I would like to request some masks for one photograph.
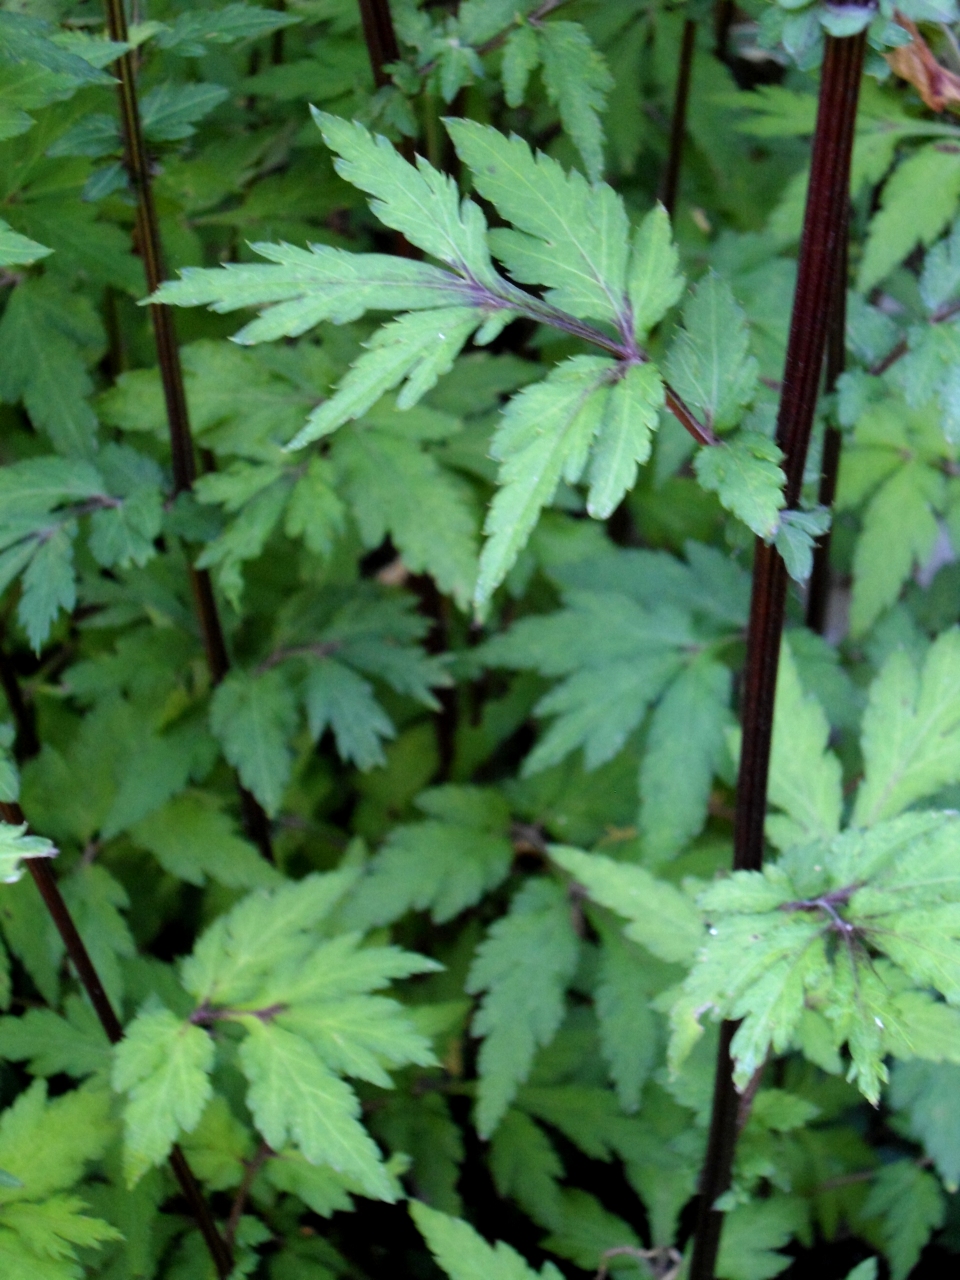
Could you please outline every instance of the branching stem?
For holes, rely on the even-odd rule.
[[[161,239],[137,94],[135,66],[131,50],[113,64],[117,78],[125,164],[137,201],[137,244],[143,261],[148,293],[154,294],[165,278]],[[197,473],[182,369],[171,307],[151,302],[150,311],[168,422],[175,495],[190,490]],[[223,629],[209,572],[189,565],[192,591],[212,684],[220,684],[230,667]],[[237,782],[245,827],[267,861],[273,861],[268,818],[256,799]],[[128,30],[123,0],[105,0],[110,39],[128,44]]]
[[[48,858],[35,857],[24,860],[62,940],[71,962],[110,1043],[116,1045],[123,1037],[123,1029],[61,893]],[[169,1163],[200,1230],[221,1280],[226,1280],[232,1270],[231,1252],[219,1232],[197,1181],[180,1147],[175,1145],[170,1154]],[[7,823],[22,825],[25,820],[19,804],[0,802],[0,817]]]
[[[854,124],[865,48],[865,34],[844,38],[826,37],[811,168],[776,438],[785,456],[785,505],[794,508],[799,498],[826,347],[833,298],[839,243],[845,230]],[[784,618],[787,574],[777,550],[757,540],[742,705],[743,738],[737,791],[734,868],[758,870],[763,862],[767,788],[777,671]],[[737,1024],[722,1023],[708,1145],[699,1188],[700,1198],[689,1280],[713,1280],[723,1218],[715,1203],[729,1189],[737,1137],[739,1098],[733,1079],[730,1049]]]

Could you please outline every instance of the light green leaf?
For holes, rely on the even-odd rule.
[[[562,1178],[564,1170],[553,1146],[541,1127],[522,1111],[512,1107],[506,1113],[493,1135],[490,1148],[490,1167],[499,1195],[513,1199],[540,1225],[555,1230],[563,1221],[563,1205],[558,1179]]]
[[[485,525],[488,539],[481,554],[479,574],[474,597],[476,606],[481,610],[509,571],[534,528],[542,508],[552,500],[561,477],[574,484],[581,476],[592,440],[602,419],[607,397],[605,385],[611,378],[615,362],[598,357],[576,356],[560,365],[543,381],[523,390],[508,402],[490,452],[501,462],[498,479],[500,487],[492,502]]]
[[[652,438],[665,397],[662,379],[653,364],[631,365],[610,391],[590,460],[587,506],[590,516],[599,519],[607,519],[635,484],[638,466],[648,461],[652,446]]]
[[[296,1141],[309,1163],[330,1165],[333,1169],[356,1180],[366,1195],[393,1203],[397,1196],[381,1161],[377,1147],[357,1119],[361,1108],[354,1092],[328,1068],[308,1042],[274,1024],[250,1017],[246,1022],[248,1034],[240,1049],[240,1063],[249,1083],[247,1101],[259,1131],[275,1150],[281,1150],[289,1140]]]
[[[784,457],[777,445],[767,437],[756,432],[745,431],[738,434],[732,441],[702,448],[696,456],[694,465],[698,479],[703,488],[717,493],[723,506],[743,521],[754,532],[765,539],[774,536],[784,501],[782,493],[785,477],[780,464]]]
[[[698,284],[683,311],[684,327],[674,340],[667,357],[667,372],[672,385],[688,404],[700,410],[709,425],[722,430],[736,424],[754,395],[758,374],[757,360],[749,354],[749,334],[743,310],[735,300],[728,284],[712,272]]]
[[[39,653],[61,609],[71,611],[76,603],[76,586],[73,561],[73,539],[77,528],[73,521],[68,521],[53,530],[41,542],[23,573],[21,594],[16,616],[26,632],[32,648]]]
[[[910,253],[918,243],[930,246],[955,215],[960,189],[960,156],[944,153],[936,143],[930,143],[911,154],[898,165],[882,190],[880,211],[873,216],[858,275],[857,286],[862,293],[867,293]]]
[[[29,265],[38,260],[49,255],[53,250],[14,231],[5,220],[0,219],[0,266]]]
[[[599,182],[603,171],[603,136],[600,116],[613,82],[602,55],[597,51],[583,27],[576,23],[561,21],[546,22],[540,29],[541,41],[542,74],[548,97],[558,108],[564,129],[581,153],[588,176],[593,183]]]
[[[484,1038],[478,1056],[479,1083],[476,1121],[481,1137],[490,1136],[530,1070],[536,1050],[552,1041],[563,1017],[565,988],[576,967],[579,951],[578,940],[571,927],[567,905],[559,887],[547,880],[531,880],[513,899],[509,913],[494,924],[479,947],[467,979],[466,990],[472,994],[485,993],[472,1023],[473,1034]]]
[[[198,1124],[212,1091],[209,1076],[215,1057],[214,1043],[206,1031],[179,1020],[170,1010],[161,1007],[141,1011],[129,1026],[114,1053],[113,1088],[129,1095],[124,1107],[124,1165],[128,1186],[132,1187],[148,1169],[164,1161],[181,1131],[189,1132]]]
[[[577,171],[566,172],[553,158],[532,151],[525,141],[467,119],[446,120],[446,126],[461,159],[471,170],[478,192],[492,203],[516,230],[492,232],[490,237],[497,256],[516,280],[550,286],[546,300],[575,315],[618,323],[626,315],[626,274],[629,228],[622,198],[604,183],[591,187]]]
[[[641,1090],[653,1067],[658,1045],[657,1027],[644,986],[640,978],[641,956],[617,930],[606,929],[601,933],[602,947],[594,998],[602,1053],[607,1064],[621,1105],[626,1112],[634,1112],[639,1108]]]
[[[768,1280],[787,1268],[793,1259],[779,1251],[805,1226],[805,1212],[802,1202],[783,1196],[776,1196],[770,1199],[737,1206],[725,1215],[716,1272],[724,1280]]]
[[[892,652],[871,687],[861,732],[865,774],[857,793],[852,823],[867,828],[882,819],[895,816],[910,805],[960,778],[960,631],[954,628],[942,634],[930,649],[920,673],[905,650]]]
[[[657,204],[644,218],[635,230],[628,272],[627,289],[633,313],[634,331],[637,338],[641,340],[681,297],[685,282],[679,267],[679,255],[673,240],[669,217],[662,205]]]
[[[248,889],[275,884],[279,875],[262,857],[257,849],[237,834],[234,821],[202,792],[187,792],[174,798],[134,826],[130,833],[135,843],[153,853],[166,872],[190,884],[204,885],[208,878],[228,887]]]
[[[558,1271],[549,1261],[538,1274],[508,1245],[501,1241],[490,1247],[468,1223],[442,1213],[416,1200],[410,1200],[410,1213],[437,1263],[451,1280],[537,1280],[563,1280]]]
[[[505,100],[508,106],[515,108],[523,103],[531,73],[540,65],[540,51],[536,32],[528,23],[514,28],[507,37],[504,47],[501,69]],[[463,4],[459,12],[463,12]]]
[[[49,1009],[29,1009],[20,1017],[7,1017],[0,1019],[0,1056],[13,1061],[29,1060],[29,1070],[33,1076],[52,1076],[63,1072],[78,1078],[101,1071],[110,1065],[110,1047],[102,1028],[90,1006],[77,996],[71,994],[65,1003],[66,1016],[62,1017]]]
[[[5,822],[0,822],[0,881],[9,884],[14,883],[20,879],[24,869],[21,864],[24,858],[39,857],[55,857],[58,851],[50,841],[43,837],[26,835],[27,824],[15,825]]]
[[[655,877],[643,867],[625,863],[618,863],[601,854],[590,854],[569,847],[551,846],[549,856],[586,888],[592,899],[630,921],[624,931],[627,937],[640,943],[659,958],[671,962],[687,962],[693,957],[704,936],[702,918],[694,903],[676,887]]]

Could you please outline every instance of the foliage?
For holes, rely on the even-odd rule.
[[[0,1273],[28,1280],[211,1280],[216,1271],[168,1160],[184,1156],[242,1275],[264,1280],[365,1280],[382,1275],[511,1280],[677,1275],[685,1260],[710,1119],[718,1022],[731,1019],[741,1125],[716,1274],[724,1280],[765,1280],[795,1265],[898,1280],[953,1264],[960,1176],[960,629],[960,170],[956,118],[933,111],[906,53],[950,84],[960,16],[952,0],[861,6],[750,1],[718,50],[708,9],[616,0],[230,2],[162,0],[132,13],[128,47],[109,39],[96,5],[13,0],[0,6],[0,684]],[[853,154],[845,369],[824,394],[800,495],[788,505],[776,428],[823,40],[866,28],[869,51]],[[753,556],[772,544],[792,577],[775,704],[763,870],[730,873]],[[151,298],[115,76],[130,51],[165,270]],[[124,1034],[112,1044],[26,868],[48,861]],[[679,201],[659,203],[685,21],[696,23]],[[152,328],[159,314],[174,322],[198,476],[184,488],[170,448],[171,350]],[[826,632],[801,625],[817,543],[831,530]],[[819,485],[827,427],[843,440],[836,502]],[[371,17],[390,13],[399,56],[367,44]],[[209,584],[227,660],[204,605]]]

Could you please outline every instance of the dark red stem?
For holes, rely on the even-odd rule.
[[[165,278],[159,223],[153,197],[150,169],[137,96],[135,67],[132,52],[126,52],[114,64],[118,90],[125,165],[137,200],[136,240],[142,259],[149,293],[155,293]],[[172,309],[162,304],[149,305],[168,420],[175,495],[190,490],[196,475],[196,464],[181,362]],[[208,571],[191,566],[189,571],[196,609],[212,684],[219,684],[229,669],[229,660],[222,625]],[[247,831],[266,859],[273,861],[268,818],[255,798],[240,787],[241,806]],[[105,0],[110,39],[127,44],[128,32],[123,0]]]
[[[848,237],[845,231],[838,247],[834,297],[827,344],[825,379],[825,391],[830,394],[834,392],[845,365],[846,297],[848,268]],[[822,634],[826,624],[830,585],[830,557],[831,531],[829,528],[816,542],[806,604],[806,624],[811,630]],[[836,493],[842,442],[841,431],[829,421],[825,427],[818,501],[822,507],[832,508]]]
[[[798,264],[798,277],[786,357],[776,439],[785,453],[786,505],[793,508],[798,502],[827,342],[840,242],[845,230],[853,133],[865,45],[864,34],[842,39],[826,37],[810,178]],[[777,670],[784,617],[787,574],[777,550],[757,540],[742,705],[743,737],[737,793],[734,847],[734,869],[760,869],[763,860],[767,786]],[[740,1101],[732,1076],[730,1050],[736,1024],[722,1024],[710,1129],[699,1189],[700,1198],[689,1280],[713,1280],[724,1214],[713,1206],[730,1187]]]
[[[660,199],[670,217],[674,215],[679,182],[683,148],[686,134],[686,119],[697,26],[695,21],[689,18],[685,21],[682,35],[675,95],[671,124],[668,159],[661,186]]]
[[[375,84],[378,89],[390,84],[390,75],[385,71],[386,66],[399,60],[399,48],[388,0],[358,0],[364,34],[369,56]]]
[[[48,859],[44,858],[28,858],[25,862],[60,935],[72,964],[110,1043],[116,1045],[123,1037],[123,1028],[112,1006],[62,895]],[[174,1145],[169,1158],[171,1168],[201,1232],[221,1280],[226,1280],[232,1270],[231,1254],[217,1228],[198,1183],[180,1147]],[[0,803],[0,816],[7,823],[22,825],[26,819],[17,803]]]

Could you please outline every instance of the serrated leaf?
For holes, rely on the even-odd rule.
[[[361,1106],[352,1089],[328,1069],[307,1041],[273,1024],[250,1018],[247,1023],[248,1034],[240,1049],[240,1063],[248,1082],[247,1101],[259,1131],[275,1150],[281,1150],[289,1139],[297,1142],[307,1161],[326,1165],[357,1180],[365,1193],[373,1198],[393,1202],[396,1196],[375,1144],[357,1120]]]
[[[501,463],[498,479],[500,486],[492,502],[485,525],[488,539],[482,551],[474,601],[482,609],[509,571],[532,531],[543,507],[551,502],[562,477],[571,483],[578,481],[585,465],[590,444],[602,418],[606,402],[605,385],[611,377],[614,362],[597,357],[577,356],[561,364],[542,382],[523,390],[509,401],[490,450]]]
[[[523,104],[530,75],[540,65],[540,53],[536,30],[527,24],[513,28],[507,37],[504,47],[501,69],[505,100],[508,106],[515,108]],[[463,12],[463,4],[459,12]]]
[[[640,824],[646,857],[655,862],[674,855],[703,828],[714,774],[724,756],[724,730],[730,718],[729,707],[731,680],[729,669],[714,661],[701,657],[682,670],[666,691],[651,717],[640,775]]]
[[[228,44],[240,40],[260,37],[300,22],[300,16],[246,3],[234,3],[208,11],[181,12],[169,26],[162,26],[155,37],[159,48],[175,52],[181,56],[198,57],[208,53],[205,44]]]
[[[89,1006],[76,996],[69,996],[65,1004],[66,1018],[48,1009],[29,1009],[20,1017],[6,1017],[0,1020],[0,1056],[13,1061],[29,1060],[29,1071],[35,1076],[52,1076],[63,1072],[78,1078],[104,1070],[110,1063],[110,1047],[102,1028]]]
[[[396,736],[393,723],[376,700],[370,683],[342,664],[328,658],[310,665],[305,688],[307,715],[311,734],[317,741],[328,726],[333,730],[339,755],[345,760],[351,760],[362,769],[369,769],[385,761],[381,741]]]
[[[892,652],[871,687],[862,728],[864,776],[857,793],[852,821],[855,826],[870,826],[881,819],[895,816],[909,805],[960,778],[960,631],[954,628],[942,634],[931,647],[920,673],[906,651]]]
[[[779,1252],[804,1225],[806,1216],[802,1202],[782,1196],[776,1196],[771,1199],[737,1206],[724,1217],[716,1274],[724,1280],[766,1280],[779,1274],[791,1264],[791,1257]]]
[[[234,822],[199,792],[188,792],[172,799],[134,826],[130,833],[135,843],[153,853],[165,871],[190,884],[203,885],[209,878],[228,887],[247,889],[274,885],[279,874],[265,862],[257,849],[237,834]]]
[[[521,1110],[510,1108],[494,1132],[490,1149],[490,1167],[499,1196],[512,1198],[539,1224],[548,1228],[556,1228],[562,1223],[563,1207],[558,1179],[562,1178],[564,1170],[556,1151],[541,1127]]]
[[[335,163],[336,171],[347,181],[374,197],[370,208],[384,224],[402,233],[411,243],[477,281],[488,284],[496,280],[486,243],[486,222],[478,206],[468,199],[461,202],[455,182],[418,157],[416,168],[403,159],[387,139],[370,133],[362,126],[313,109],[313,114],[328,146],[340,157]]]
[[[960,1075],[960,1065],[952,1062],[939,1063],[916,1060],[898,1063],[893,1069],[889,1093],[890,1104],[897,1112],[905,1113],[909,1135],[921,1142],[925,1152],[933,1161],[938,1172],[951,1193],[960,1183]]]
[[[880,210],[872,219],[858,274],[857,288],[866,294],[910,253],[918,243],[930,246],[954,214],[960,191],[960,156],[944,154],[936,144],[929,144],[916,151],[901,162],[883,187]]]
[[[601,1049],[616,1089],[619,1101],[625,1111],[634,1112],[639,1108],[641,1091],[653,1067],[658,1043],[657,1029],[646,991],[638,980],[639,955],[619,933],[612,929],[602,931],[602,949],[594,997]]]
[[[437,1263],[451,1280],[536,1280],[538,1273],[541,1280],[563,1280],[553,1263],[546,1262],[539,1273],[534,1271],[513,1248],[501,1241],[490,1247],[468,1223],[442,1213],[416,1200],[410,1200],[410,1213]]]
[[[702,917],[690,898],[668,882],[656,878],[643,867],[617,862],[601,854],[590,854],[569,847],[551,846],[550,857],[586,888],[592,899],[630,921],[624,931],[627,937],[640,943],[659,958],[671,962],[689,962],[703,939]]]
[[[657,204],[644,218],[635,230],[628,272],[627,289],[633,313],[634,333],[641,340],[681,297],[685,281],[679,269],[679,255],[673,240],[669,217],[662,205]]]
[[[275,669],[259,674],[231,672],[216,689],[211,702],[210,718],[211,730],[222,746],[227,759],[236,768],[245,786],[251,790],[270,815],[277,813],[290,772],[291,764],[289,740],[297,724],[296,700],[282,673]]]
[[[0,219],[0,266],[29,265],[49,255],[53,250],[14,231],[5,220]]]
[[[113,1088],[129,1095],[124,1108],[124,1165],[128,1186],[133,1186],[148,1169],[164,1161],[181,1131],[191,1131],[198,1123],[212,1092],[210,1076],[215,1054],[214,1043],[205,1030],[182,1021],[166,1007],[142,1011],[126,1029],[124,1037],[114,1052]]]
[[[900,1160],[885,1165],[880,1169],[863,1210],[864,1217],[881,1217],[885,1252],[889,1260],[892,1280],[905,1280],[916,1264],[933,1230],[943,1224],[946,1208],[941,1190],[935,1177],[909,1160]]]
[[[564,129],[581,153],[588,176],[592,182],[599,182],[603,171],[603,134],[600,116],[613,82],[603,57],[593,45],[585,29],[576,22],[554,21],[544,24],[540,30],[541,42],[542,74],[548,98],[557,106]]]
[[[683,311],[684,328],[679,332],[668,353],[666,367],[672,385],[688,404],[700,410],[709,425],[722,430],[737,423],[754,394],[758,375],[757,361],[749,352],[749,333],[744,312],[734,298],[728,284],[712,272],[698,284]]]
[[[607,519],[634,485],[638,467],[648,460],[652,446],[652,438],[665,397],[662,379],[653,364],[631,365],[610,391],[590,460],[587,506],[589,514],[596,519]]]
[[[770,539],[776,531],[783,502],[784,473],[780,464],[784,456],[777,445],[767,437],[756,432],[743,431],[730,441],[703,448],[698,452],[694,464],[698,480],[703,488],[717,493],[722,505],[738,517],[758,536]]]
[[[76,531],[75,522],[69,521],[52,531],[39,544],[23,573],[21,594],[17,612],[18,619],[26,632],[32,648],[39,653],[61,609],[71,611],[76,601],[76,586],[73,562],[73,537]]]
[[[622,199],[605,183],[591,187],[577,171],[566,172],[553,158],[532,151],[525,141],[467,119],[446,120],[446,126],[461,160],[471,169],[478,192],[491,202],[516,230],[490,233],[496,254],[516,280],[550,286],[546,299],[571,314],[617,323],[627,311],[625,294],[629,228]]]
[[[20,879],[24,869],[21,864],[23,859],[34,857],[55,857],[58,851],[50,841],[43,837],[26,835],[27,824],[14,825],[4,821],[0,823],[0,880],[8,884],[14,883]]]
[[[565,988],[575,969],[579,952],[578,940],[572,929],[564,897],[558,886],[546,880],[532,880],[514,897],[509,913],[493,925],[477,951],[466,982],[466,990],[473,994],[485,993],[472,1024],[473,1034],[484,1039],[478,1055],[479,1083],[476,1121],[481,1137],[491,1135],[530,1070],[536,1049],[552,1041],[563,1017]]]

